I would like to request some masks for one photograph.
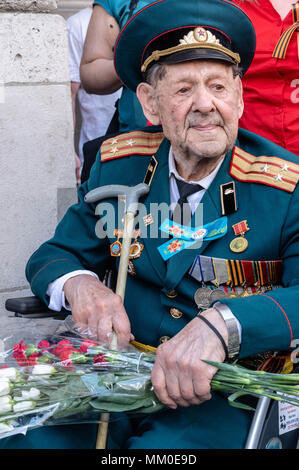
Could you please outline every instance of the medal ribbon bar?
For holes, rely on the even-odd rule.
[[[257,287],[279,284],[281,282],[282,270],[282,260],[264,261],[234,260],[222,259],[197,255],[189,272],[191,276],[200,282],[211,282],[216,286],[225,284],[234,287],[241,286],[246,288],[250,286]]]

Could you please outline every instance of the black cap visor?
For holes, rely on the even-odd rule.
[[[154,61],[150,64],[149,68],[156,63],[163,64],[175,64],[177,63],[200,59],[203,60],[207,60],[211,59],[224,61],[230,64],[236,64],[233,58],[223,52],[207,48],[199,48],[197,49],[191,49],[177,52],[169,55],[170,56],[161,57],[158,62],[154,62]]]

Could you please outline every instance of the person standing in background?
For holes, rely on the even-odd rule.
[[[152,0],[94,0],[93,11],[88,30],[84,47],[80,71],[81,81],[83,87],[88,93],[105,94],[114,92],[120,88],[122,84],[115,71],[113,62],[114,48],[119,32],[130,18],[138,11],[150,4],[155,2]],[[135,93],[127,88],[124,88],[118,105],[119,117],[119,127],[118,131],[124,132],[145,127],[149,124],[143,113],[141,106],[137,98]]]
[[[245,110],[240,122],[240,126],[271,140],[299,156],[299,142],[298,138],[299,124],[299,2],[295,0],[233,0],[249,17],[255,28],[257,41],[255,55],[252,63],[243,80]]]
[[[75,128],[76,124],[76,99],[78,99],[82,122],[81,123],[78,147],[78,155],[75,153],[76,167],[76,176],[77,184],[81,183],[80,175],[84,159],[83,152],[83,147],[84,143],[100,136],[104,136],[115,112],[115,104],[121,94],[121,88],[113,93],[101,96],[87,93],[81,86],[80,73],[80,64],[82,56],[85,38],[92,13],[92,8],[89,7],[82,10],[67,19],[67,26],[69,45],[69,60],[71,85],[72,105]]]

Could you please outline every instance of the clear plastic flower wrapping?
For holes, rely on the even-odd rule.
[[[12,318],[0,340],[0,439],[19,433],[25,434],[28,430],[46,425],[85,423],[100,423],[102,413],[110,413],[110,420],[120,419],[120,413],[127,412],[132,414],[149,413],[157,411],[163,407],[156,397],[151,384],[150,377],[155,358],[154,354],[141,352],[132,346],[120,351],[91,339],[89,332],[79,325],[72,322],[71,317],[67,317],[63,322],[52,319],[34,319]]]

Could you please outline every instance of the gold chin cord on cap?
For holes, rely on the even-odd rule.
[[[237,53],[235,53],[225,47],[221,45],[220,41],[208,30],[201,27],[197,27],[186,35],[180,41],[178,45],[164,50],[155,50],[144,62],[140,70],[144,73],[147,69],[150,63],[154,61],[158,61],[161,57],[169,55],[178,52],[190,49],[197,49],[201,48],[210,49],[216,50],[225,54],[232,58],[236,64],[240,64],[240,55]]]

